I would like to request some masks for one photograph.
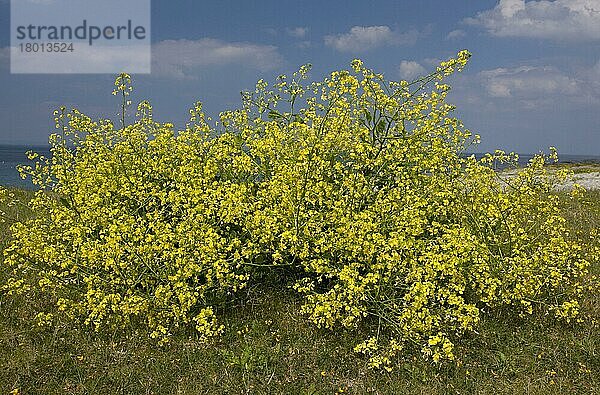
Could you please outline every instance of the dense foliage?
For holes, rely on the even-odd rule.
[[[22,170],[40,187],[31,205],[37,217],[11,226],[13,240],[5,252],[5,264],[13,273],[4,288],[7,292],[43,292],[55,307],[38,315],[40,322],[50,322],[60,316],[103,330],[139,323],[162,342],[183,325],[193,324],[203,339],[219,334],[224,329],[217,321],[216,308],[247,284],[262,278],[254,275],[259,269],[285,267],[305,301],[303,311],[316,325],[333,329],[363,327],[370,335],[355,349],[367,355],[372,366],[389,368],[405,348],[416,348],[435,361],[454,358],[453,345],[461,335],[476,328],[482,309],[509,308],[522,315],[541,310],[569,320],[579,317],[579,301],[588,277],[587,268],[597,252],[584,250],[568,233],[556,199],[550,192],[567,174],[549,173],[543,164],[557,155],[538,156],[511,178],[500,178],[494,168],[498,163],[515,164],[516,157],[498,151],[479,160],[463,155],[466,148],[478,140],[451,113],[453,107],[444,101],[450,89],[443,79],[464,67],[471,54],[464,50],[428,75],[413,81],[389,82],[355,60],[350,71],[336,71],[321,82],[307,83],[308,65],[290,77],[280,76],[271,88],[261,79],[253,92],[244,93],[242,109],[222,113],[214,128],[209,125],[198,103],[190,112],[191,118],[184,131],[153,120],[150,104],[141,102],[135,122],[126,125],[131,80],[124,74],[117,77],[115,93],[122,97],[122,115],[120,128],[108,120],[94,121],[76,110],[56,112],[57,133],[51,136],[52,158],[30,154],[36,165]]]

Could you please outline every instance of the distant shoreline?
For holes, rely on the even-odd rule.
[[[50,145],[40,145],[0,144],[0,185],[8,187],[14,187],[28,189],[35,189],[29,180],[22,180],[15,168],[19,164],[29,164],[25,154],[28,151],[34,151],[46,156],[50,155]],[[600,155],[595,155],[567,154],[561,155],[559,151],[559,164],[570,165],[581,165],[577,167],[588,165],[595,166],[600,164]],[[518,166],[525,166],[535,154],[519,154]],[[473,155],[479,159],[485,155],[485,153],[477,152],[471,153],[463,153],[462,156],[467,157]],[[497,169],[501,170],[509,166],[500,165]],[[591,172],[600,172],[600,166],[597,171],[595,168]]]

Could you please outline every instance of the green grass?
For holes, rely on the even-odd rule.
[[[534,316],[523,319],[502,312],[484,315],[479,334],[470,336],[457,346],[462,363],[437,366],[416,355],[408,355],[392,373],[368,370],[364,359],[351,350],[361,337],[360,333],[319,330],[298,314],[301,301],[293,291],[279,286],[274,278],[260,287],[251,288],[236,302],[221,313],[227,330],[224,336],[212,345],[201,345],[192,335],[180,334],[168,345],[160,347],[133,332],[127,334],[99,335],[77,328],[63,326],[49,329],[35,327],[31,322],[36,306],[45,303],[43,299],[27,300],[0,295],[0,395],[18,388],[22,394],[238,394],[252,393],[321,394],[341,393],[416,394],[600,394],[600,294],[590,294],[583,307],[588,319],[578,324],[560,324],[548,317]],[[600,191],[587,193],[584,205],[563,199],[575,234],[588,235],[600,227]],[[22,206],[10,209],[12,216],[31,216]],[[0,225],[0,243],[6,243],[8,235],[6,225]],[[31,193],[16,191],[24,202]],[[0,281],[6,276],[5,270],[0,270]],[[600,274],[597,263],[593,271]]]

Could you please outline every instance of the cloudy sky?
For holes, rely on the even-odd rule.
[[[360,58],[370,67],[384,73],[388,79],[411,79],[429,71],[438,63],[464,48],[474,53],[470,63],[462,74],[452,79],[453,90],[450,98],[467,127],[483,136],[480,152],[497,148],[524,153],[538,152],[554,145],[564,154],[600,155],[600,0],[515,0],[325,1],[153,0],[152,5],[152,74],[134,76],[134,99],[150,99],[159,120],[183,124],[189,107],[197,100],[204,102],[208,113],[213,115],[239,106],[241,90],[252,88],[258,78],[272,80],[279,74],[292,72],[304,63],[313,63],[312,78],[319,78],[336,69],[348,68],[351,59]],[[62,75],[11,75],[9,66],[10,24],[10,4],[8,0],[0,0],[0,144],[44,144],[51,129],[51,111],[58,106],[76,107],[94,117],[113,117],[119,104],[111,94],[114,76],[99,74]]]

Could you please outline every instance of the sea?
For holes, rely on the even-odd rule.
[[[0,145],[0,186],[17,187],[25,189],[34,189],[34,186],[30,180],[21,178],[16,168],[19,164],[26,165],[33,163],[27,159],[26,152],[31,151],[37,152],[41,155],[48,157],[50,156],[49,146],[28,146],[6,145]]]
[[[31,164],[26,155],[26,151],[34,151],[49,158],[50,155],[49,146],[34,146],[0,145],[0,185],[4,186],[15,187],[26,189],[34,189],[34,186],[29,179],[22,179],[19,174],[16,168],[19,164]],[[600,155],[559,155],[559,162],[566,163],[600,163]],[[532,158],[532,154],[519,154],[519,160],[520,164],[524,165]],[[475,152],[476,157],[480,157],[483,155]]]

